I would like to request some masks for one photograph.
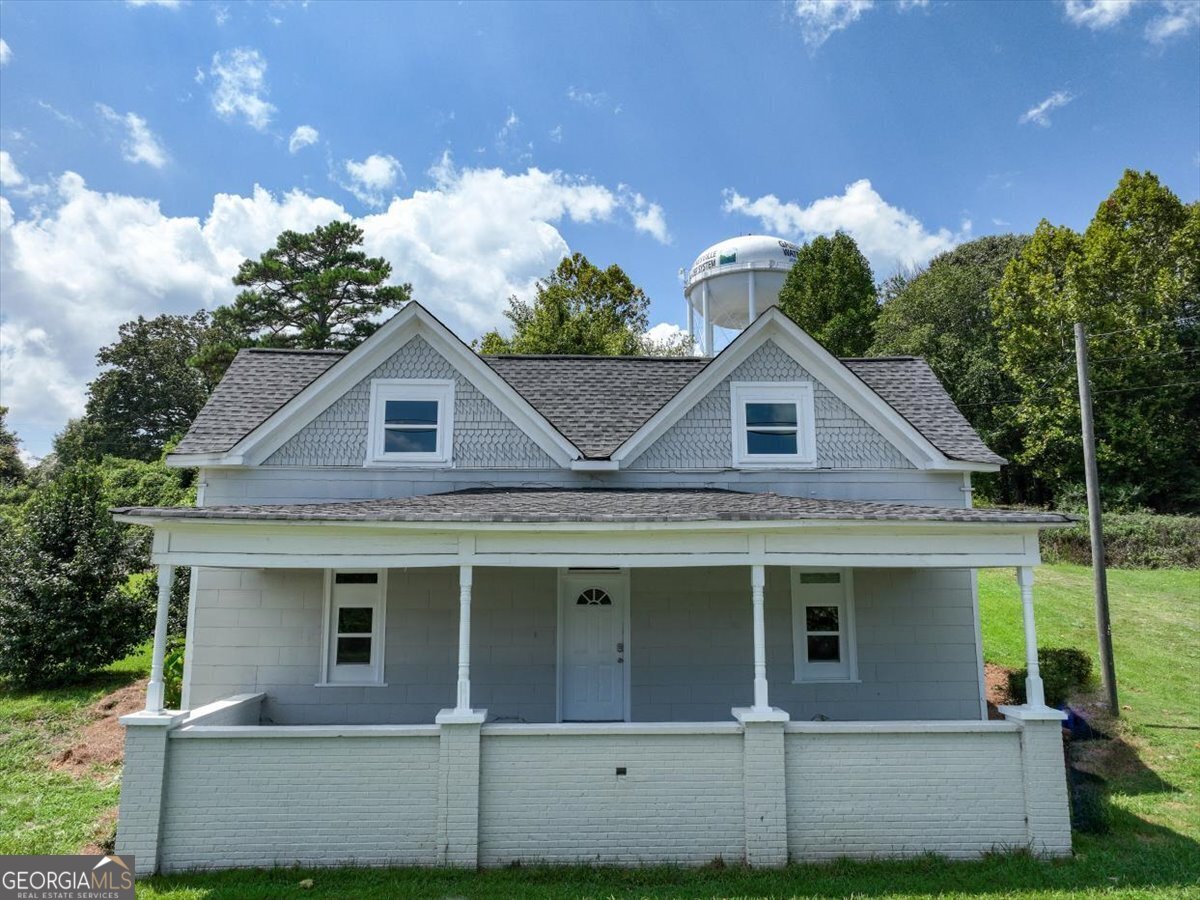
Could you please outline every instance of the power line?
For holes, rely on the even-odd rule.
[[[1093,395],[1142,391],[1170,387],[1200,384],[1200,380],[1191,380],[1163,383],[1153,385],[1124,388],[1117,388],[1093,391]],[[1041,393],[1032,393],[1026,397],[1010,399],[990,401],[968,404],[958,404],[959,409],[969,409],[988,406],[1017,405],[1032,399],[1038,399],[1046,395]]]
[[[1200,316],[1187,316],[1164,320],[1159,322],[1101,333],[1089,334],[1088,337],[1089,341],[1098,338],[1161,327],[1172,325],[1181,325],[1190,323],[1200,321]]]

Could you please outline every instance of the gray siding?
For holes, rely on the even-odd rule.
[[[199,572],[194,644],[189,665],[192,708],[238,692],[266,691],[263,720],[280,724],[411,724],[432,722],[437,710],[454,705],[457,647],[457,571],[452,569],[390,570],[388,586],[385,687],[317,687],[321,651],[323,582],[321,572],[205,569]],[[978,719],[980,702],[970,570],[855,570],[855,586],[860,678],[859,684],[793,684],[790,589],[787,569],[769,567],[766,599],[767,651],[772,703],[802,721],[821,714],[833,719]],[[634,570],[631,577],[631,701],[634,721],[728,721],[731,708],[751,703],[752,655],[749,574],[743,567],[680,570]],[[472,637],[472,700],[495,721],[553,722],[556,699],[557,583],[555,569],[479,569],[475,576]]]
[[[633,461],[632,466],[638,469],[720,469],[732,466],[732,436],[730,386],[731,382],[779,382],[812,381],[814,385],[817,463],[819,468],[913,468],[902,454],[880,434],[789,355],[772,342],[767,342],[752,354],[725,379],[699,401],[656,441]]]
[[[416,336],[320,414],[265,461],[265,466],[363,466],[365,458],[371,380],[385,378],[455,380],[453,455],[454,465],[461,468],[551,468],[556,466],[551,458],[422,337]]]

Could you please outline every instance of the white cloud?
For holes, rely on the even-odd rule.
[[[1162,12],[1147,24],[1144,32],[1146,39],[1153,43],[1159,44],[1188,33],[1200,25],[1200,3],[1195,0],[1164,0],[1161,5]]]
[[[1032,107],[1020,116],[1019,124],[1027,124],[1032,122],[1042,127],[1048,127],[1052,124],[1048,113],[1054,110],[1065,106],[1073,100],[1074,96],[1066,91],[1060,90],[1054,92],[1044,100]]]
[[[291,134],[288,145],[289,153],[294,154],[305,147],[313,144],[317,142],[319,138],[319,132],[311,126],[307,125],[300,125]]]
[[[1135,0],[1065,0],[1064,13],[1068,21],[1073,24],[1095,30],[1102,30],[1112,27],[1127,17],[1133,10]]]
[[[10,47],[4,39],[0,38],[0,66],[7,65],[11,60],[13,55]]]
[[[123,155],[126,160],[133,163],[145,163],[154,168],[161,168],[167,164],[168,156],[160,140],[149,128],[146,120],[132,112],[121,115],[105,104],[97,104],[97,109],[107,121],[122,126],[126,133],[122,146]]]
[[[255,49],[243,47],[214,54],[210,74],[217,80],[211,99],[214,110],[223,118],[230,119],[240,116],[252,127],[260,131],[265,131],[277,109],[264,98],[268,92],[265,78],[267,64],[263,56]]]
[[[578,88],[572,85],[566,93],[567,98],[580,105],[600,109],[609,109],[615,115],[622,111],[621,103],[616,103],[606,91],[591,91]]]
[[[153,6],[170,9],[177,9],[181,7],[181,0],[126,0],[127,5],[133,7],[144,7]]]
[[[398,178],[404,177],[404,171],[399,161],[389,155],[373,154],[360,162],[349,160],[343,165],[350,179],[350,183],[343,186],[362,202],[373,207],[383,206],[386,195],[396,185]]]
[[[817,235],[828,235],[840,230],[849,234],[868,258],[877,277],[884,277],[901,266],[911,267],[922,264],[936,254],[951,248],[969,237],[970,224],[965,222],[955,234],[944,228],[931,232],[913,215],[886,202],[874,189],[868,179],[862,179],[847,186],[842,195],[821,198],[807,205],[782,201],[770,193],[752,201],[729,188],[725,192],[724,211],[757,218],[764,229],[785,237],[806,241]]]
[[[549,137],[552,142],[557,143],[561,143],[563,139],[563,129],[561,123],[549,131]]]
[[[8,151],[0,150],[0,187],[7,188],[18,188],[25,184],[26,178],[19,170]]]
[[[872,0],[794,0],[792,11],[794,17],[799,21],[804,42],[814,50],[821,45],[834,33],[844,29],[855,22],[874,5]]]
[[[665,215],[661,205],[649,202],[642,194],[632,190],[629,186],[622,184],[618,186],[619,201],[632,217],[635,229],[653,236],[659,243],[670,244],[671,238],[665,220]]]
[[[78,174],[66,173],[50,186],[48,197],[17,220],[8,201],[0,197],[0,278],[4,286],[5,319],[0,325],[0,377],[14,426],[35,453],[47,452],[50,436],[81,410],[86,383],[95,376],[94,353],[115,338],[118,325],[139,315],[182,313],[231,301],[237,292],[230,279],[243,259],[264,253],[284,228],[306,231],[332,220],[353,218],[339,202],[295,190],[279,196],[257,186],[249,196],[217,194],[206,216],[165,215],[155,200],[93,191]],[[570,250],[558,227],[565,223],[632,222],[636,214],[621,203],[620,191],[559,172],[460,168],[446,155],[430,172],[430,187],[392,198],[385,209],[354,220],[364,228],[366,251],[392,262],[394,282],[412,282],[415,296],[466,340],[502,323],[509,295],[531,296],[535,279],[546,274]]]
[[[930,4],[930,0],[899,0],[898,6],[901,11],[909,11],[915,9],[923,9],[928,8]]]

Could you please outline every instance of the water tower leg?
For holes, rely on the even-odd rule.
[[[705,336],[704,343],[704,354],[707,356],[713,356],[713,326],[710,318],[709,297],[708,285],[705,282],[702,286],[702,314],[704,321]]]
[[[747,273],[748,283],[748,318],[747,327],[756,319],[758,314],[755,289],[755,279],[753,270]]]
[[[685,301],[687,308],[687,332],[692,345],[692,351],[694,354],[695,347],[694,310],[689,298],[685,297]]]

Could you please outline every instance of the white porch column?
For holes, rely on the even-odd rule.
[[[1044,690],[1039,668],[1037,639],[1033,603],[1033,567],[1023,566],[1017,568],[1017,578],[1022,599],[1027,668],[1026,691],[1026,706],[1040,708],[1045,706]]]
[[[710,316],[709,291],[707,280],[701,285],[702,297],[702,316],[704,320],[704,355],[710,357],[714,355],[713,352],[714,331]]]
[[[768,698],[768,684],[766,674],[764,604],[765,566],[755,564],[751,569],[751,577],[753,620],[754,664],[754,712],[764,712],[770,710]]]
[[[155,713],[162,712],[164,701],[163,669],[168,623],[168,613],[174,578],[174,566],[161,564],[158,568],[158,594],[150,679],[147,690],[146,710]]]
[[[460,598],[457,697],[456,712],[464,713],[471,711],[470,696],[470,644],[471,600],[473,580],[473,568],[469,565],[462,565],[460,569]]]

